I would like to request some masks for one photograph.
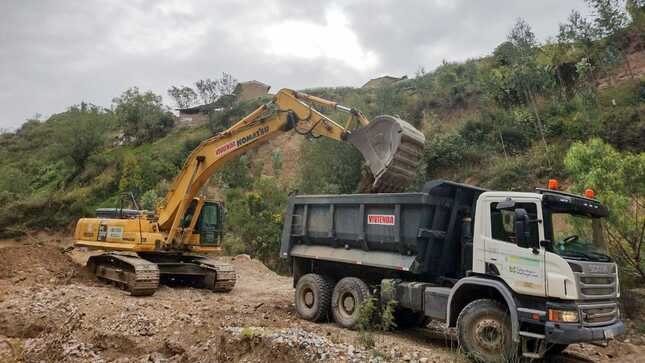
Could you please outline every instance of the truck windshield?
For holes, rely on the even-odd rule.
[[[547,212],[545,215],[547,231],[547,238],[553,241],[552,252],[556,253],[566,258],[591,261],[608,262],[611,260],[607,253],[607,247],[603,233],[602,218],[580,214],[565,212]],[[551,236],[548,236],[550,231]]]

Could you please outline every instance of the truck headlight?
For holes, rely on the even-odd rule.
[[[579,321],[579,316],[577,311],[571,310],[566,310],[548,309],[548,319],[549,321],[569,323],[575,323]]]

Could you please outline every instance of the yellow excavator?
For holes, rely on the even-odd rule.
[[[199,253],[219,252],[222,232],[223,209],[220,203],[206,200],[198,194],[211,175],[229,161],[280,134],[291,131],[310,137],[325,137],[353,144],[362,154],[373,176],[371,192],[395,192],[403,190],[413,177],[425,142],[424,135],[406,122],[394,116],[379,116],[370,122],[361,112],[318,97],[283,88],[274,97],[272,101],[259,107],[228,129],[200,143],[191,153],[156,212],[139,210],[133,197],[134,208],[125,208],[122,202],[119,207],[98,209],[96,218],[82,218],[77,223],[75,231],[75,246],[107,251],[89,258],[87,266],[99,278],[112,283],[137,296],[153,295],[161,282],[185,283],[219,292],[228,292],[235,286],[236,274],[232,266]],[[343,126],[317,110],[315,106],[347,113],[349,117]]]

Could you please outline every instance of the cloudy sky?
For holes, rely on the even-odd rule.
[[[231,73],[240,81],[255,79],[271,85],[274,91],[282,87],[299,88],[322,86],[359,86],[371,78],[382,75],[412,75],[421,67],[432,71],[442,60],[457,61],[487,54],[502,41],[517,18],[524,18],[530,23],[540,40],[556,35],[558,22],[564,22],[572,8],[587,12],[583,0],[543,0],[537,1],[497,0],[356,0],[334,1],[282,0],[190,0],[59,1],[1,0],[0,6],[0,129],[14,129],[34,114],[50,115],[82,101],[109,107],[112,98],[133,85],[162,94],[166,104],[173,106],[165,91],[172,85],[190,85],[197,79],[217,76],[223,72]]]

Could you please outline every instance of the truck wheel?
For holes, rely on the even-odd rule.
[[[369,288],[365,282],[360,279],[353,277],[346,277],[339,281],[334,288],[332,296],[331,309],[335,322],[345,328],[351,329],[355,327],[359,319],[360,307],[370,296]]]
[[[328,320],[333,283],[330,278],[317,274],[310,273],[301,277],[298,281],[295,292],[295,303],[298,314],[303,319],[315,322],[322,322]]]
[[[460,345],[470,357],[477,361],[490,362],[502,362],[513,361],[517,356],[517,350],[512,338],[512,330],[510,320],[504,308],[499,302],[489,299],[479,299],[468,304],[460,313],[457,321],[458,341]]]
[[[406,308],[400,308],[395,311],[394,316],[397,329],[407,329],[419,327],[424,327],[430,321],[423,312],[416,312]]]

